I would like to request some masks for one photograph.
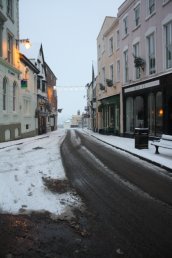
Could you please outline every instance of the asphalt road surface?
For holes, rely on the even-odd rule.
[[[61,146],[61,154],[66,173],[73,187],[80,193],[90,210],[96,214],[97,224],[102,229],[100,250],[102,250],[101,254],[94,257],[105,258],[113,257],[150,258],[168,258],[172,257],[172,177],[168,172],[124,152],[111,147],[87,135],[84,131],[74,130],[69,130]]]

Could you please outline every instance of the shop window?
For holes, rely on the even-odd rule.
[[[152,93],[150,93],[148,97],[148,124],[149,132],[151,135],[155,134],[155,95]]]
[[[157,135],[162,134],[163,124],[163,111],[164,113],[162,106],[162,92],[157,92],[156,97],[156,133]]]
[[[134,122],[133,111],[133,99],[132,97],[128,97],[126,101],[126,132],[130,133],[134,131],[134,125],[133,120]]]
[[[138,95],[135,99],[134,104],[134,118],[135,126],[136,128],[140,128],[144,127],[144,104],[143,97],[139,96]]]

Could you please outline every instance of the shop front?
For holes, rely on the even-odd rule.
[[[124,116],[124,134],[127,136],[133,136],[135,128],[149,128],[149,136],[159,136],[163,134],[163,133],[168,134],[172,134],[172,89],[171,91],[172,85],[172,75],[170,74],[152,80],[129,86],[123,89],[123,94]]]
[[[120,97],[119,95],[115,95],[115,96],[108,97],[100,100],[101,104],[101,110],[102,128],[98,131],[101,133],[107,134],[111,134],[118,135],[120,132]]]

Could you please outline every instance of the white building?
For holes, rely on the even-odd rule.
[[[19,91],[20,85],[19,54],[19,19],[18,21],[19,13],[19,4],[18,0],[1,0],[0,3],[0,142],[15,139],[21,137],[21,120],[20,118],[21,114],[21,110],[19,104]]]

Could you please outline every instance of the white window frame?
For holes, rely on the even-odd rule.
[[[147,0],[147,13],[148,17],[154,14],[156,10],[156,1],[154,0]]]
[[[120,31],[118,29],[116,32],[116,49],[119,49],[120,43]]]
[[[113,41],[113,36],[109,38],[109,55],[112,55],[114,50],[114,45],[113,47],[114,42],[113,44],[114,39]]]
[[[165,55],[165,69],[171,69],[172,67],[172,20],[170,21],[166,24],[164,26],[164,39]],[[167,41],[167,28],[169,33],[168,42]],[[168,59],[168,52],[166,51],[169,51],[169,57],[171,54],[171,59]]]
[[[13,112],[16,112],[17,110],[17,84],[15,81],[13,84]]]
[[[140,24],[140,2],[134,9],[134,17],[135,27],[139,26]],[[138,13],[138,18],[137,16]]]
[[[114,82],[114,66],[112,63],[109,67],[109,75],[110,81],[111,79],[113,84]]]
[[[116,79],[118,83],[120,80],[120,60],[119,58],[116,62]]]
[[[124,38],[127,34],[128,36],[128,15],[126,15],[123,19],[123,32]]]
[[[134,56],[139,57],[140,55],[140,42],[135,42],[137,43],[133,44],[133,52]],[[135,67],[135,75],[134,76],[136,80],[140,79],[141,77],[141,68],[139,67]]]
[[[124,82],[128,82],[129,80],[129,74],[128,59],[128,49],[126,49],[123,53],[124,67]]]
[[[148,57],[148,67],[149,75],[157,73],[156,72],[156,52],[155,37],[155,32],[152,33],[148,35],[147,36],[147,47],[148,53],[147,51]],[[152,66],[153,64],[154,62],[154,66]]]

